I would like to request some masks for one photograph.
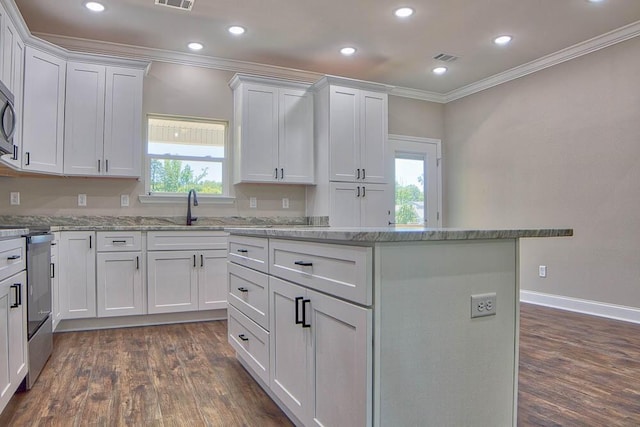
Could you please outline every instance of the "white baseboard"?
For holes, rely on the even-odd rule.
[[[545,306],[570,311],[602,317],[640,324],[640,308],[630,307],[600,302],[538,292],[532,291],[520,290],[520,301],[522,302]]]

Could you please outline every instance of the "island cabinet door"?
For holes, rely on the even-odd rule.
[[[271,343],[270,350],[270,387],[273,392],[299,420],[304,420],[307,412],[308,400],[307,396],[308,344],[309,328],[304,328],[302,322],[302,301],[306,299],[306,289],[282,280],[271,277],[269,279]]]
[[[306,301],[305,323],[310,325],[309,359],[310,365],[308,389],[309,403],[306,425],[321,426],[370,426],[372,421],[372,310],[364,308],[309,290]]]

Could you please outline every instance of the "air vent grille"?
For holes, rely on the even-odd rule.
[[[155,0],[155,4],[158,5],[189,11],[191,11],[195,0]]]
[[[433,57],[435,59],[440,61],[449,63],[455,61],[459,58],[458,57],[454,55],[443,53],[441,53]]]

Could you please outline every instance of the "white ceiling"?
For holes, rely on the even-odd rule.
[[[197,55],[258,63],[359,79],[444,94],[633,23],[640,21],[640,0],[605,0],[599,4],[584,0],[406,0],[196,0],[192,11],[188,12],[155,5],[154,0],[102,0],[107,10],[100,14],[92,13],[83,7],[83,0],[14,0],[31,32],[102,41],[188,53],[186,46],[189,41],[199,41],[206,46]],[[432,58],[440,52],[459,56],[457,61],[447,64],[450,72],[441,76],[433,75],[430,70],[441,63]],[[395,18],[392,11],[399,6],[412,6],[416,13],[408,19]],[[499,47],[491,43],[494,36],[510,34],[515,38],[509,46]],[[248,31],[240,37],[228,34],[226,28],[231,25],[243,25]],[[359,49],[353,57],[344,57],[337,51],[347,44]]]

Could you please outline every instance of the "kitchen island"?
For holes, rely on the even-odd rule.
[[[478,230],[401,228],[229,228],[229,339],[243,365],[297,424],[335,426],[516,426],[519,310],[518,261],[519,238],[571,237],[571,229],[517,230]]]

